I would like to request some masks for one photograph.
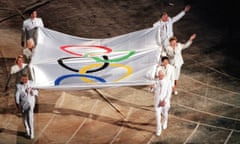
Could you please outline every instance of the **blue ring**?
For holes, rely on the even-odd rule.
[[[65,79],[71,77],[84,77],[89,78],[96,79],[96,80],[101,82],[104,83],[107,81],[103,79],[103,78],[90,75],[80,74],[70,74],[68,75],[64,75],[57,78],[54,83],[56,85],[54,86],[59,85],[60,85],[60,82]]]

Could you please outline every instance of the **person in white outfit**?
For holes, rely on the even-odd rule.
[[[169,38],[173,36],[174,35],[173,28],[173,24],[178,21],[189,11],[191,7],[190,5],[186,5],[184,9],[185,10],[183,10],[175,16],[173,17],[169,17],[167,12],[163,12],[160,17],[160,20],[159,20],[153,24],[153,27],[157,27],[158,29],[158,33],[157,38],[160,46],[162,46],[162,54],[160,55],[166,56],[166,48],[169,44]]]
[[[22,30],[21,42],[21,46],[24,47],[24,45],[25,41],[26,41],[31,38],[33,38],[33,39],[36,45],[37,43],[37,34],[36,29],[39,27],[44,27],[44,24],[42,18],[38,17],[37,16],[37,11],[35,10],[33,11],[32,11],[29,18],[23,21]]]
[[[20,82],[22,73],[27,71],[27,66],[29,65],[24,62],[24,58],[23,55],[19,55],[16,57],[15,64],[11,66],[10,74],[8,76],[7,81],[6,83],[4,92],[8,91],[9,88],[11,84],[11,81],[14,75],[16,76],[15,84],[13,85],[15,85]]]
[[[170,102],[172,89],[171,82],[170,80],[166,78],[163,71],[158,71],[157,74],[158,79],[157,79],[155,84],[154,99],[154,104],[156,119],[156,135],[159,136],[160,136],[163,128],[164,131],[167,127],[168,123],[168,112],[170,108]]]
[[[179,81],[181,70],[181,68],[184,63],[184,61],[182,55],[182,50],[186,49],[187,48],[191,45],[193,40],[196,38],[196,34],[192,34],[189,39],[186,43],[183,43],[177,42],[177,38],[174,36],[169,39],[170,44],[169,45],[166,50],[167,55],[169,58],[169,60],[170,64],[174,66],[175,72],[175,80],[174,85],[173,92],[176,96],[178,93],[176,89],[178,79]]]
[[[163,56],[161,59],[161,65],[157,67],[157,70],[155,76],[158,77],[158,72],[161,71],[164,73],[166,79],[170,80],[172,89],[174,88],[175,76],[175,70],[173,66],[169,63],[169,58],[167,56]]]
[[[169,58],[166,56],[162,56],[161,59],[161,65],[157,64],[156,65],[155,67],[156,71],[154,73],[154,79],[156,79],[157,78],[158,80],[158,72],[161,71],[164,73],[166,79],[170,80],[172,88],[172,89],[174,88],[175,76],[175,72],[174,67],[170,64],[169,63]],[[149,86],[149,90],[150,92],[154,92],[155,86],[154,84]]]
[[[38,90],[33,88],[32,89],[33,81],[29,80],[28,75],[26,74],[22,74],[21,81],[21,83],[17,84],[17,89],[15,97],[18,108],[19,109],[22,111],[23,122],[26,130],[26,135],[32,139],[34,138],[34,115],[35,101],[35,97],[38,96]]]

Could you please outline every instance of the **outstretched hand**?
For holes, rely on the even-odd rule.
[[[185,12],[188,12],[191,8],[191,6],[190,5],[186,5],[184,9]]]
[[[189,39],[191,41],[195,39],[196,38],[196,34],[195,33],[191,35]]]

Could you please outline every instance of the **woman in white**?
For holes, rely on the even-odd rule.
[[[27,71],[27,65],[28,64],[24,63],[24,60],[23,55],[18,55],[16,58],[15,64],[12,67],[11,65],[11,70],[9,75],[7,81],[5,88],[4,92],[5,91],[6,92],[10,86],[12,77],[14,76],[12,75],[16,75],[16,77],[15,84],[19,83],[21,79],[19,78],[21,78],[21,74],[26,71]]]
[[[169,60],[170,64],[174,66],[175,70],[175,82],[173,90],[174,95],[177,95],[178,93],[176,89],[177,83],[177,82],[179,79],[181,71],[181,68],[184,63],[182,55],[182,50],[186,49],[187,48],[191,45],[193,40],[196,38],[196,34],[192,34],[189,39],[186,43],[182,43],[178,42],[176,37],[174,36],[169,39],[170,44],[169,45],[167,48],[167,55],[169,58]]]
[[[158,71],[157,74],[158,79],[156,81],[155,86],[154,101],[154,105],[156,117],[156,135],[159,136],[161,135],[162,129],[166,129],[167,128],[168,118],[168,112],[170,108],[170,101],[171,97],[172,89],[171,81],[167,78],[165,76],[163,71]]]

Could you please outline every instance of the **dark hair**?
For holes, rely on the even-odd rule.
[[[162,16],[167,14],[168,16],[168,13],[164,11],[164,13],[163,11],[160,15],[161,18]]]
[[[161,59],[162,63],[164,60],[168,60],[170,59],[166,56],[163,56]]]
[[[174,40],[178,41],[177,40],[177,37],[176,36],[172,36],[169,40],[170,42]]]
[[[29,11],[29,15],[30,15],[35,11],[37,10],[33,9]]]

